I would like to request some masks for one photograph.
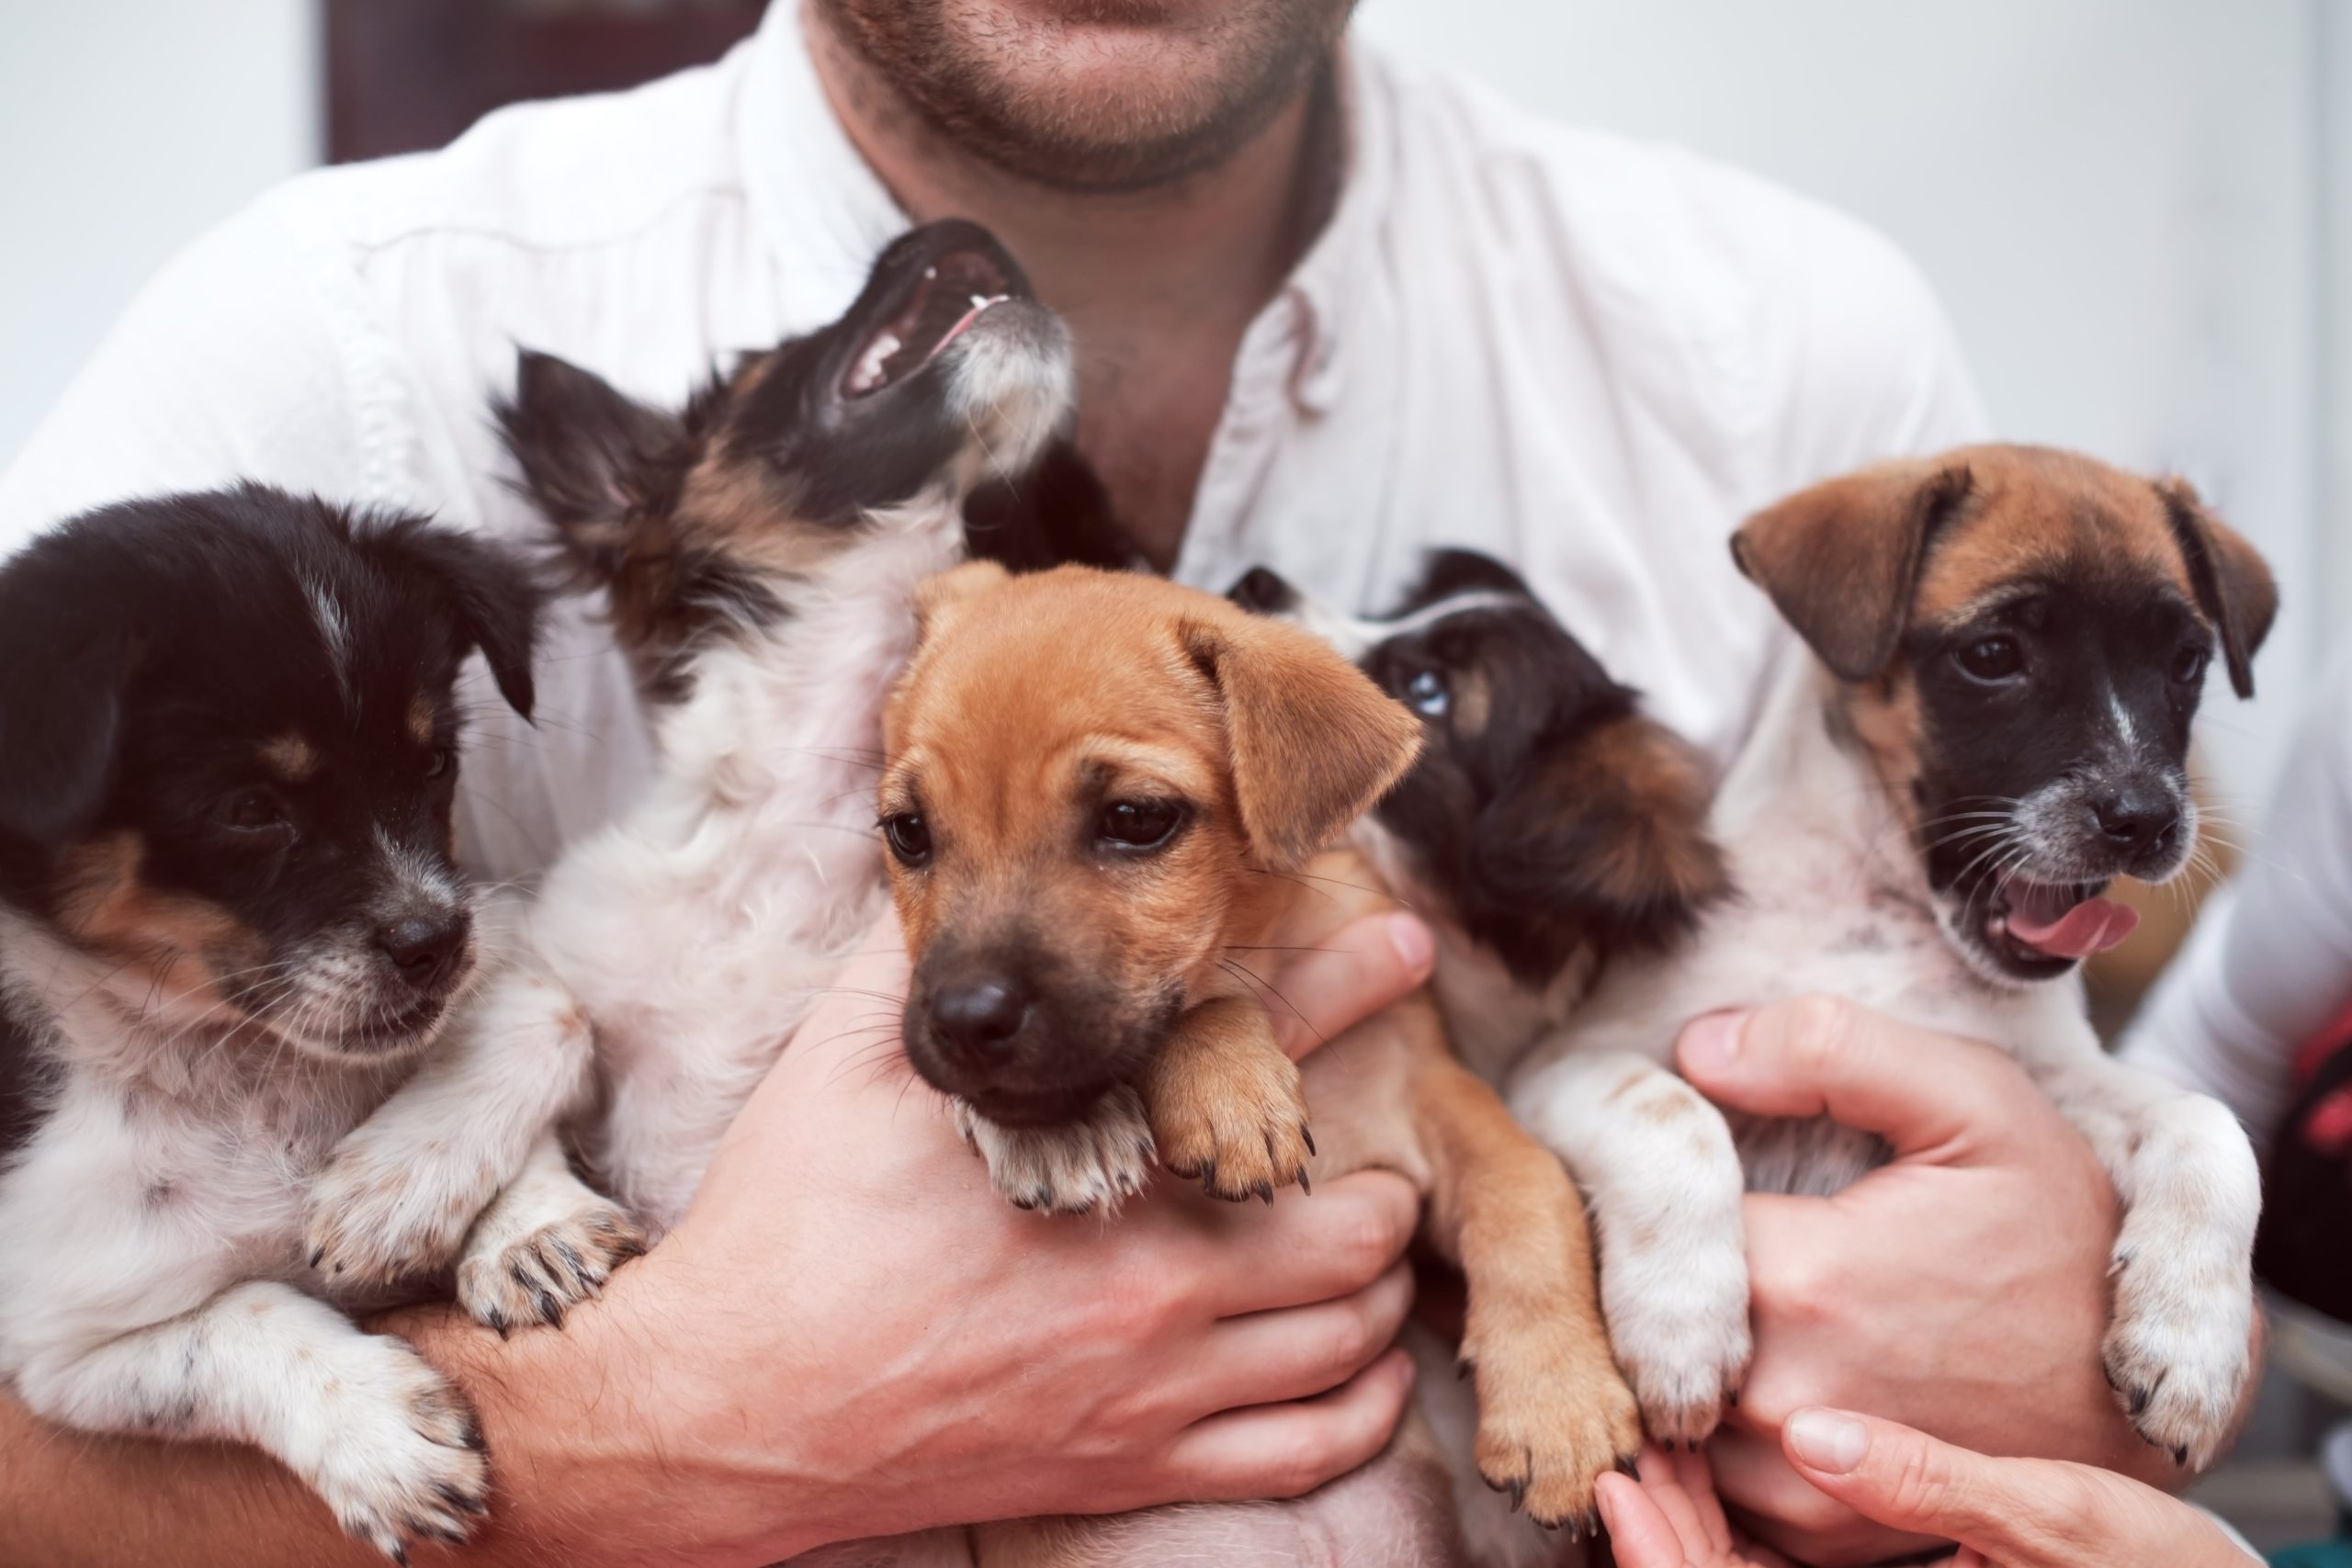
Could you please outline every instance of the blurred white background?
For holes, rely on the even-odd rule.
[[[1396,48],[1471,68],[1510,96],[1565,118],[1673,141],[1753,168],[1864,216],[1904,244],[1942,292],[2003,434],[2082,446],[2126,464],[2184,471],[2267,549],[2288,588],[2288,611],[2262,663],[2259,704],[2212,713],[2206,746],[2230,795],[2260,792],[2324,635],[2352,606],[2352,547],[2329,523],[2352,492],[2352,318],[2330,262],[2352,250],[2352,38],[2332,0],[1365,0],[1361,25]],[[8,459],[135,286],[182,242],[275,180],[316,160],[321,147],[319,25],[311,0],[77,0],[70,6],[0,5],[0,463]]]

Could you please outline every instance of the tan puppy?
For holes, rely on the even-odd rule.
[[[1136,1190],[1152,1156],[1232,1199],[1374,1164],[1400,1170],[1430,1194],[1429,1240],[1464,1269],[1470,1298],[1463,1356],[1477,1380],[1477,1471],[1545,1524],[1590,1525],[1593,1480],[1634,1452],[1637,1416],[1600,1330],[1583,1204],[1555,1160],[1520,1132],[1491,1091],[1453,1059],[1427,996],[1411,998],[1315,1054],[1302,1077],[1274,1043],[1253,961],[1264,949],[1309,942],[1384,901],[1361,861],[1319,852],[1413,762],[1420,725],[1317,637],[1163,581],[1070,568],[1020,579],[977,562],[932,581],[923,594],[920,649],[889,703],[880,801],[898,904],[915,967],[904,1032],[917,1070],[957,1100],[967,1129],[1009,1197],[1028,1205],[1078,1211]],[[1143,1547],[1107,1544],[1125,1529],[1154,1530],[1154,1562],[1176,1549],[1165,1509],[1157,1517],[1018,1529],[998,1545],[1058,1543],[1090,1561],[1142,1561]],[[1215,1538],[1233,1553],[1229,1517]]]

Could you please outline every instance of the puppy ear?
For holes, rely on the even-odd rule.
[[[1686,744],[1652,720],[1631,715],[1604,722],[1492,802],[1473,828],[1462,897],[1464,924],[1496,950],[1519,980],[1531,984],[1547,983],[1581,949],[1600,953],[1659,951],[1692,930],[1704,910],[1730,891],[1725,862],[1707,827],[1711,794],[1702,762]]]
[[[2264,558],[2246,539],[2215,517],[2188,481],[2175,478],[2158,481],[2156,487],[2183,554],[2199,606],[2218,629],[2233,689],[2242,700],[2254,695],[2251,661],[2273,625],[2278,606],[2278,587]]]
[[[676,479],[663,470],[682,439],[683,424],[677,418],[634,402],[598,377],[552,355],[525,349],[518,353],[515,390],[511,400],[496,400],[492,408],[503,439],[521,468],[524,491],[561,533],[566,543],[592,570],[616,547],[619,525],[626,516],[658,501]]]
[[[958,607],[992,591],[1011,579],[1007,569],[993,559],[968,561],[923,580],[918,586],[913,599],[919,638],[928,637],[939,626],[944,626]]]
[[[112,605],[85,594],[54,592],[51,574],[30,560],[18,562],[0,581],[0,834],[29,848],[51,849],[80,836],[92,826],[113,787],[120,731],[123,692],[133,664],[133,647]]]
[[[1847,681],[1864,681],[1880,673],[1892,658],[1907,621],[1920,569],[1934,536],[1969,494],[1973,480],[1963,460],[1891,461],[1810,488],[1753,516],[1733,536],[1732,551],[1740,570],[1770,595],[1783,616],[1834,672]]]
[[[393,558],[424,576],[457,621],[467,641],[482,653],[502,695],[517,713],[530,719],[535,703],[534,660],[544,596],[526,568],[514,554],[472,534],[415,521],[405,521],[384,531],[381,543]]]
[[[1225,711],[1235,791],[1245,834],[1256,854],[1272,869],[1292,869],[1303,863],[1372,805],[1411,767],[1421,746],[1419,722],[1323,641],[1295,627],[1235,612],[1187,621],[1180,633],[1186,654],[1217,688]]]

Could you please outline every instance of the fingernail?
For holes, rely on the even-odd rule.
[[[1678,1049],[1680,1059],[1687,1067],[1701,1073],[1728,1071],[1736,1058],[1747,1014],[1741,1010],[1724,1010],[1703,1015],[1689,1023],[1681,1032]]]
[[[1411,915],[1399,913],[1389,918],[1388,931],[1393,948],[1409,970],[1418,976],[1426,974],[1434,964],[1434,940],[1429,929],[1420,919]]]
[[[1868,1433],[1863,1424],[1841,1413],[1820,1408],[1799,1411],[1789,1418],[1785,1429],[1786,1443],[1803,1463],[1825,1473],[1843,1474],[1850,1472],[1861,1460],[1868,1448]]]

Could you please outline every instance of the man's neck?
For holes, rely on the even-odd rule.
[[[962,216],[985,223],[1021,260],[1044,301],[1061,314],[1075,334],[1080,372],[1080,446],[1102,477],[1122,521],[1160,567],[1173,558],[1222,406],[1241,336],[1312,240],[1329,207],[1338,141],[1321,123],[1331,94],[1318,79],[1223,164],[1165,188],[1104,193],[1048,188],[1007,174],[947,144],[808,8],[803,18],[819,77],[852,141],[913,220]]]

